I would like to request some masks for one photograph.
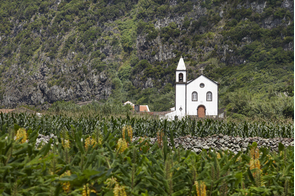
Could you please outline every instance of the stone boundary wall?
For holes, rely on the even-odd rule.
[[[176,148],[181,147],[187,150],[191,150],[194,152],[198,153],[202,151],[202,149],[209,150],[209,149],[222,150],[230,150],[236,154],[240,151],[245,152],[248,146],[255,142],[257,143],[257,148],[263,147],[270,148],[271,151],[278,151],[278,146],[281,142],[285,147],[290,146],[294,146],[294,138],[271,138],[251,137],[247,138],[227,136],[228,135],[217,134],[219,135],[215,135],[209,136],[203,138],[199,137],[187,136],[176,138],[174,138],[174,143]],[[53,133],[49,136],[45,136],[39,133],[36,143],[36,147],[41,143],[47,144],[50,139],[58,139]],[[157,143],[157,138],[149,138],[151,144]],[[140,139],[140,137],[134,137],[131,141],[136,141]],[[173,146],[170,142],[168,137],[168,142],[169,146]]]
[[[176,148],[181,146],[187,150],[191,150],[194,152],[198,153],[202,151],[202,149],[206,149],[206,150],[210,149],[221,150],[229,150],[234,152],[235,154],[242,150],[242,152],[246,151],[248,146],[255,142],[257,143],[258,148],[263,147],[270,148],[271,151],[278,151],[278,146],[281,142],[285,147],[290,146],[294,146],[294,138],[271,138],[251,137],[247,138],[227,136],[227,135],[218,134],[218,135],[207,136],[203,138],[199,137],[187,136],[176,138],[174,138],[174,143]],[[157,142],[157,138],[150,138],[151,143],[153,144]],[[134,141],[139,139],[139,136],[132,139]],[[172,146],[170,142],[168,137],[169,146]]]

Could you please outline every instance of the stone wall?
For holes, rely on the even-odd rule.
[[[278,146],[281,142],[285,147],[290,146],[294,146],[294,138],[271,138],[251,137],[247,138],[227,136],[228,135],[217,134],[219,135],[214,135],[202,138],[198,137],[190,136],[180,137],[174,139],[175,147],[182,147],[187,150],[191,150],[197,153],[201,152],[203,149],[207,150],[211,149],[220,150],[228,150],[232,151],[236,154],[240,151],[245,152],[248,146],[255,142],[257,143],[258,148],[263,147],[269,148],[273,151],[278,151]],[[150,138],[152,144],[158,141],[156,138]],[[136,140],[140,138],[135,138],[132,140]],[[170,147],[171,145],[170,141],[169,143]]]

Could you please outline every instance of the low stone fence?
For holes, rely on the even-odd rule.
[[[176,138],[174,138],[174,143],[176,148],[181,147],[187,150],[191,150],[197,153],[201,152],[203,148],[207,150],[209,149],[222,150],[229,150],[234,152],[235,154],[242,150],[242,152],[246,151],[248,146],[255,142],[257,143],[258,148],[263,147],[269,148],[272,151],[278,151],[278,146],[281,142],[285,147],[290,146],[294,146],[294,138],[271,138],[251,137],[247,138],[227,136],[228,135],[217,134],[219,135],[214,135],[202,138],[200,137],[187,136]],[[54,139],[58,138],[52,134],[49,136],[45,136],[39,133],[36,143],[36,147],[41,143],[46,144],[50,139],[50,138]],[[151,144],[157,143],[157,138],[149,138]],[[135,137],[131,140],[135,141],[141,138],[139,137]],[[168,138],[168,145],[172,146],[171,144]]]
[[[270,148],[271,151],[278,151],[278,146],[281,142],[285,147],[290,146],[294,146],[294,138],[271,138],[251,137],[247,138],[227,136],[228,135],[217,134],[219,135],[214,135],[202,138],[200,137],[187,136],[176,138],[174,138],[174,143],[176,148],[181,147],[187,150],[191,150],[197,153],[201,152],[203,148],[207,150],[209,149],[224,150],[228,150],[232,151],[236,154],[240,151],[246,151],[248,146],[255,142],[257,143],[258,148],[263,147]],[[151,144],[157,142],[157,138],[150,138]],[[136,140],[140,138],[135,138],[132,140]],[[168,141],[170,146],[171,146],[170,142]]]

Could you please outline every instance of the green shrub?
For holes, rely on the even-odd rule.
[[[286,14],[286,9],[282,8],[279,8],[275,11],[274,16],[275,18],[282,19]]]
[[[129,65],[122,67],[120,70],[119,68],[118,77],[121,79],[119,80],[125,81],[123,80],[128,80],[131,74],[132,69],[130,65]]]
[[[106,63],[101,61],[100,58],[94,58],[93,60],[92,58],[91,65],[92,69],[95,69],[99,72],[101,72],[107,69],[107,67]]]
[[[283,110],[283,115],[287,118],[292,118],[294,121],[294,106],[292,105],[290,106],[286,106]]]

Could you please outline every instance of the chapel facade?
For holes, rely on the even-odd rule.
[[[179,118],[189,115],[194,116],[201,118],[208,116],[214,116],[212,117],[218,116],[218,88],[219,84],[216,82],[208,78],[202,74],[194,80],[187,81],[187,72],[185,64],[183,58],[181,57],[178,64],[176,71],[175,99],[175,106],[170,113],[166,114],[166,117],[172,119],[176,116]]]

